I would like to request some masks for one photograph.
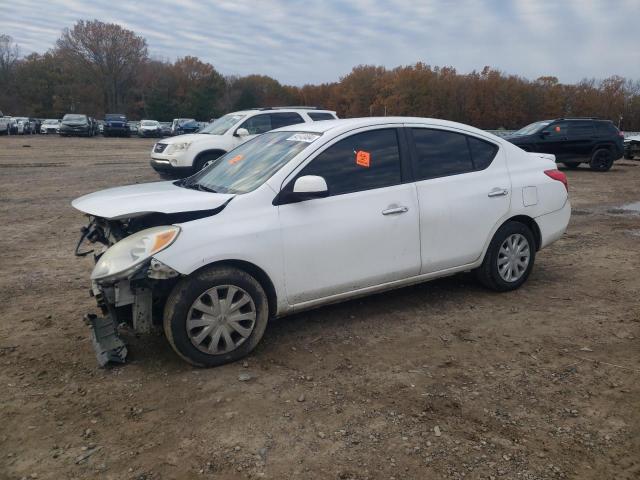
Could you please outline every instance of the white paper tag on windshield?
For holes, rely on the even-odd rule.
[[[297,133],[286,139],[286,140],[291,141],[310,143],[316,139],[321,135],[314,133]]]

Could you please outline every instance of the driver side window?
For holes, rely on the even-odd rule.
[[[262,134],[272,130],[271,118],[269,114],[259,114],[261,115],[256,115],[246,120],[239,128],[243,128],[247,129],[250,135]]]
[[[550,125],[543,130],[543,132],[548,133],[548,136],[551,137],[566,136],[568,132],[568,122],[557,122]]]

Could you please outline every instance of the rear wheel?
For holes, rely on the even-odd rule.
[[[613,163],[613,157],[609,149],[602,148],[595,151],[592,156],[590,163],[590,168],[595,171],[603,172],[607,171],[612,167]]]
[[[268,304],[266,294],[258,281],[244,271],[229,267],[212,267],[187,278],[177,284],[167,301],[164,316],[164,331],[169,342],[178,355],[195,366],[210,367],[229,363],[244,357],[254,349],[262,337],[266,328],[268,317]]]
[[[533,234],[527,225],[519,222],[510,221],[499,228],[492,239],[482,264],[476,271],[477,278],[485,287],[500,292],[513,290],[519,288],[527,279],[533,267],[535,256],[535,242]]]

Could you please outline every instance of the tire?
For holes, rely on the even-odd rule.
[[[625,154],[624,157],[624,159],[631,160],[635,159],[633,158],[635,157],[631,154]]]
[[[179,356],[192,365],[200,367],[213,367],[236,361],[246,356],[257,346],[263,335],[267,325],[269,314],[267,297],[260,283],[248,273],[232,267],[211,267],[183,279],[175,286],[166,303],[163,324],[165,334],[171,346]],[[197,325],[198,321],[206,318],[204,310],[200,310],[194,305],[197,301],[203,307],[214,309],[212,295],[231,295],[231,299],[226,298],[231,304],[240,302],[248,297],[251,301],[228,315],[240,315],[249,316],[253,315],[254,319],[237,320],[235,324],[248,330],[251,323],[250,333],[245,337],[231,326],[232,322],[227,322],[227,317],[222,317],[222,329],[219,324],[220,316],[205,326]],[[210,327],[214,329],[207,332],[197,348],[196,344],[200,341],[196,337]],[[222,345],[221,353],[210,353],[217,334],[215,349]],[[191,327],[191,337],[188,331],[188,322],[190,318],[196,325]],[[227,337],[237,344],[230,351]],[[237,289],[235,293],[229,291],[229,286]],[[220,302],[218,309],[224,308],[225,303]],[[221,331],[227,329],[227,336]],[[217,315],[209,311],[210,316]]]
[[[612,155],[609,149],[604,148],[600,148],[595,151],[592,155],[590,163],[590,168],[595,171],[604,172],[608,171],[612,167],[614,160]]]
[[[569,169],[574,170],[578,168],[579,168],[580,164],[581,163],[571,162],[564,162],[564,166]]]
[[[196,160],[194,164],[193,173],[196,173],[203,169],[206,163],[217,159],[224,154],[219,152],[215,153],[208,153],[201,156]]]
[[[481,284],[490,289],[495,291],[502,292],[514,290],[520,287],[527,279],[534,265],[536,249],[534,235],[528,226],[522,223],[515,221],[509,221],[500,227],[491,241],[482,264],[476,271],[476,275]],[[523,246],[525,241],[529,257],[524,270],[518,272],[518,276],[513,280],[508,280],[503,277],[499,270],[499,261],[503,264],[506,257],[503,250],[504,244],[509,242],[513,238],[518,239]]]

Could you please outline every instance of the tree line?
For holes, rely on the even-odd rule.
[[[617,125],[623,117],[623,129],[640,130],[640,81],[614,75],[602,80],[586,79],[574,84],[561,84],[556,77],[544,76],[531,80],[488,67],[464,74],[451,67],[432,66],[421,62],[391,69],[379,66],[360,65],[336,82],[298,86],[283,85],[275,79],[264,75],[223,76],[210,64],[192,56],[185,56],[172,62],[150,58],[145,38],[118,25],[94,21],[78,21],[73,27],[64,30],[54,46],[46,52],[20,56],[20,50],[11,37],[0,34],[0,109],[7,114],[49,118],[59,118],[69,112],[85,113],[100,118],[106,113],[125,113],[132,119],[149,118],[161,120],[183,117],[207,120],[231,111],[254,107],[293,105],[315,105],[334,110],[342,117],[377,115],[402,115],[440,118],[462,122],[486,129],[515,129],[537,120],[567,116],[592,116],[613,120]]]

